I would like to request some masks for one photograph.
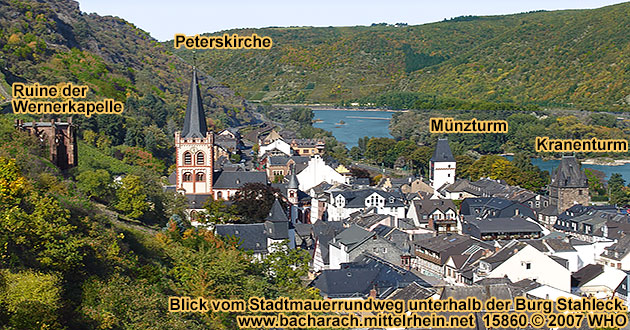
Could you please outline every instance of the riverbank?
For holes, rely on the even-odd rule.
[[[305,107],[309,108],[313,110],[322,111],[356,111],[385,112],[407,112],[411,110],[382,109],[376,108],[364,108],[342,107],[337,107],[332,104],[272,104],[273,106],[278,107],[288,108],[295,107]]]
[[[622,166],[626,164],[630,164],[630,160],[629,159],[625,159],[619,160],[608,158],[589,158],[591,159],[586,159],[581,161],[582,164],[593,165],[617,166]]]

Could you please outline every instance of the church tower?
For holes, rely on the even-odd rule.
[[[289,178],[289,182],[287,186],[287,197],[289,202],[293,205],[297,205],[298,203],[298,193],[299,183],[295,174],[292,168],[292,172]]]
[[[208,131],[198,81],[196,68],[193,68],[193,73],[185,116],[184,125],[182,131],[175,133],[177,190],[187,195],[212,195],[214,155],[213,156],[214,138],[213,133]]]
[[[567,209],[576,204],[580,204],[586,206],[590,204],[590,198],[587,177],[574,156],[563,156],[563,157],[558,167],[554,172],[549,189],[550,203],[556,206],[558,214],[562,213]]]
[[[433,190],[437,190],[446,184],[451,184],[455,182],[456,166],[456,161],[452,153],[447,139],[438,139],[435,151],[430,161],[430,176]]]

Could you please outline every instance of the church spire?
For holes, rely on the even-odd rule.
[[[202,99],[199,87],[196,68],[194,66],[193,73],[185,116],[184,125],[181,135],[182,138],[205,138],[207,130],[205,115],[202,104]]]

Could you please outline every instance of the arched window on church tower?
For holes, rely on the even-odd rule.
[[[191,165],[192,163],[192,156],[190,152],[185,152],[184,155],[184,165]]]
[[[183,174],[183,180],[184,182],[188,182],[192,181],[192,177],[191,173],[187,172]]]
[[[196,180],[197,182],[201,182],[204,181],[204,173],[203,173],[199,172],[201,173],[196,173]]]
[[[196,161],[197,165],[203,165],[204,163],[204,156],[203,152],[198,152],[196,156]]]

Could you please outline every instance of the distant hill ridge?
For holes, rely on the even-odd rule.
[[[271,50],[215,50],[198,52],[198,64],[216,78],[250,99],[278,102],[334,102],[345,101],[385,92],[412,91],[444,97],[481,101],[533,104],[549,107],[559,106],[599,110],[622,110],[630,107],[630,2],[595,9],[585,10],[541,11],[501,16],[465,16],[441,22],[414,26],[398,25],[394,26],[318,27],[243,29],[224,31],[216,33],[256,34],[273,37],[274,45]],[[190,51],[181,49],[175,52],[190,61]]]

